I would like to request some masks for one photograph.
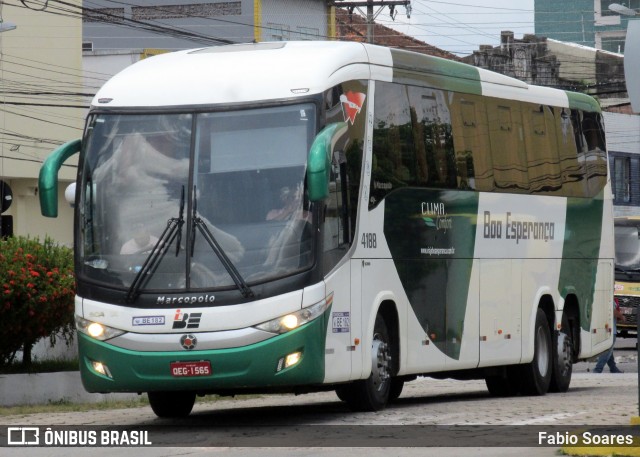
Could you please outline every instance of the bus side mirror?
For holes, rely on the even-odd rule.
[[[39,177],[39,197],[41,209],[41,214],[46,217],[57,217],[58,213],[58,172],[63,163],[70,157],[80,151],[81,145],[81,139],[76,139],[64,144],[52,152],[45,160],[40,170]]]
[[[328,124],[315,138],[309,151],[307,173],[307,181],[309,200],[313,202],[324,201],[329,195],[329,186],[332,156],[332,152],[336,143],[347,130],[347,124],[343,122]]]

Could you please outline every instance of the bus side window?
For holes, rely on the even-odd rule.
[[[606,183],[607,171],[606,154],[604,136],[601,117],[600,113],[588,112],[582,112],[583,119],[582,124],[582,130],[586,143],[587,149],[586,166],[585,168],[588,185],[588,194],[592,197],[598,194],[604,187]]]
[[[481,191],[494,191],[493,165],[491,157],[487,117],[482,97],[465,94],[451,93],[451,115],[458,181],[458,187],[464,189],[473,189]]]
[[[585,195],[584,167],[578,156],[578,148],[576,142],[575,128],[574,119],[570,110],[561,107],[559,116],[556,116],[557,147],[559,156],[563,187],[562,195],[568,196],[581,197]]]
[[[329,196],[326,201],[326,205],[324,211],[324,269],[325,273],[330,271],[344,255],[350,243],[350,227],[348,201],[347,180],[348,182],[346,157],[343,151],[334,151],[332,161],[329,186]]]
[[[376,88],[374,130],[373,135],[373,165],[371,181],[371,195],[372,199],[369,204],[369,209],[375,207],[386,195],[394,190],[408,186],[415,185],[418,175],[416,160],[409,103],[406,86],[399,84],[376,82]]]
[[[454,188],[458,187],[450,111],[447,105],[445,92],[429,88],[409,87],[409,98],[411,105],[411,117],[416,159],[416,185],[440,188]]]
[[[519,102],[506,100],[488,99],[486,104],[487,108],[488,121],[494,177],[496,186],[500,189],[516,192],[526,192],[529,188],[529,180],[520,106]]]
[[[531,192],[536,193],[556,193],[562,189],[562,179],[560,167],[560,161],[557,148],[555,114],[552,107],[544,105],[523,104],[525,127],[526,148]]]

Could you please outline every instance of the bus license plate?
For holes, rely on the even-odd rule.
[[[171,362],[170,367],[172,376],[177,377],[185,377],[208,376],[212,374],[211,365],[209,361],[200,361],[196,362]]]

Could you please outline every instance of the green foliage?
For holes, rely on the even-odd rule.
[[[52,347],[56,342],[56,338],[60,335],[67,345],[72,341],[74,329],[74,308],[75,280],[73,274],[73,252],[68,248],[56,245],[49,237],[42,243],[37,239],[19,237],[11,237],[0,241],[0,366],[12,363],[18,351],[23,349],[23,364],[31,363],[31,348],[36,341],[43,337],[49,337]]]

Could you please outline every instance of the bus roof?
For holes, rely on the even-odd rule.
[[[273,42],[212,47],[161,54],[143,60],[123,70],[108,81],[98,92],[92,102],[92,107],[117,108],[170,107],[242,103],[301,97],[321,92],[347,80],[365,80],[398,81],[442,89],[600,112],[597,102],[589,96],[559,90],[528,85],[522,81],[465,64],[419,53],[354,42],[316,41],[298,42]]]

